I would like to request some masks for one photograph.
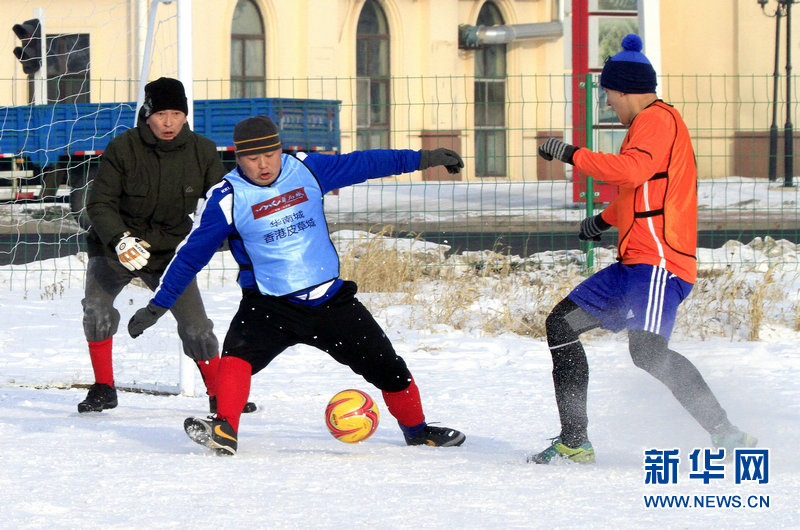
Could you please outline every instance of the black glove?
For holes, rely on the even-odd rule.
[[[128,329],[129,335],[133,338],[140,336],[146,329],[154,325],[160,317],[164,315],[169,309],[148,303],[147,306],[136,311],[136,312],[130,320],[128,324]]]
[[[601,217],[600,213],[594,216],[585,218],[581,223],[578,236],[581,241],[600,241],[602,232],[607,230],[613,226],[609,224]]]
[[[546,160],[550,161],[554,158],[566,163],[574,165],[573,160],[573,155],[579,148],[573,145],[564,142],[552,137],[547,139],[544,143],[539,146],[538,151],[540,156]]]
[[[423,170],[431,167],[440,166],[444,166],[450,174],[459,173],[465,164],[459,154],[452,150],[444,148],[439,148],[434,150],[420,150],[421,155],[418,170]]]

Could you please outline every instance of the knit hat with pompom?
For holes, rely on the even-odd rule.
[[[607,60],[603,68],[600,79],[600,87],[626,93],[638,94],[649,93],[655,93],[657,83],[655,70],[645,55],[641,52],[643,45],[641,38],[635,34],[627,34],[621,42],[623,50]]]

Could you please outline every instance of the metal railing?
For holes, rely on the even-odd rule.
[[[501,115],[505,133],[502,145],[476,148],[474,78],[466,76],[392,77],[387,148],[424,149],[441,146],[458,149],[467,165],[456,181],[444,172],[428,171],[367,182],[328,196],[325,203],[331,230],[385,230],[402,237],[416,237],[450,246],[445,255],[472,250],[493,250],[525,257],[537,252],[583,250],[576,236],[578,222],[588,213],[604,207],[602,190],[589,180],[589,190],[574,178],[571,166],[543,162],[537,155],[538,144],[549,135],[572,141],[576,113],[584,112],[586,147],[615,153],[625,132],[605,107],[593,76],[522,75],[505,77],[505,92],[492,103]],[[796,188],[783,186],[783,174],[773,183],[767,178],[771,156],[783,157],[780,141],[776,155],[770,155],[769,124],[772,107],[772,76],[662,76],[658,94],[682,113],[692,135],[699,171],[699,248],[717,249],[730,240],[748,243],[755,238],[784,239],[794,244],[800,241],[799,197]],[[84,249],[85,216],[81,217],[82,200],[98,155],[72,153],[68,153],[44,168],[34,163],[32,153],[10,152],[0,159],[0,187],[11,187],[10,171],[22,172],[30,185],[52,190],[34,198],[24,194],[0,200],[0,265],[10,272],[26,275],[34,268],[44,277],[58,272],[59,262],[47,258],[71,256]],[[341,153],[357,148],[359,102],[355,100],[357,78],[265,79],[267,97],[338,100]],[[133,80],[92,80],[92,101],[125,101]],[[225,99],[230,93],[229,81],[195,81],[194,94],[196,99]],[[505,157],[505,176],[478,177],[479,156],[499,156],[494,147]],[[0,142],[25,131],[7,129],[0,120]],[[582,100],[576,105],[571,96],[573,84],[580,83]],[[748,257],[726,255],[719,263],[744,262]],[[98,126],[97,137],[110,133]],[[585,196],[593,196],[597,200],[586,205]],[[0,117],[10,109],[0,106]],[[72,261],[70,267],[80,268],[80,262]]]

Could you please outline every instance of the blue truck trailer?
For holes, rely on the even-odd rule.
[[[0,107],[0,153],[11,154],[39,168],[49,167],[81,154],[102,152],[112,138],[134,125],[135,103],[88,103],[9,107]],[[338,152],[340,148],[339,100],[327,100],[276,98],[249,98],[243,99],[194,100],[193,130],[215,141],[222,152],[232,148],[232,131],[237,122],[247,117],[258,114],[268,114],[278,125],[286,151],[323,151]]]
[[[71,212],[84,229],[89,223],[85,213],[85,202],[89,184],[97,170],[102,153],[110,140],[133,126],[137,104],[129,102],[113,103],[88,103],[9,107],[0,107],[0,202],[28,203],[69,202]],[[269,115],[278,125],[285,152],[301,151],[340,152],[340,131],[339,112],[341,101],[334,100],[280,98],[247,98],[235,99],[194,100],[193,131],[214,140],[226,170],[235,166],[232,135],[235,124],[247,117],[260,114]]]

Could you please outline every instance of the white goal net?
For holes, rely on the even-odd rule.
[[[0,267],[0,304],[3,314],[3,336],[0,340],[0,385],[17,385],[39,387],[84,387],[92,383],[94,378],[82,325],[82,285],[85,277],[86,253],[79,253],[74,255],[32,262],[26,271],[13,271],[7,266]],[[146,305],[152,294],[147,288],[135,283],[125,288],[114,303],[121,316],[119,330],[113,337],[113,360],[115,381],[118,388],[148,392],[202,395],[205,390],[191,361],[187,362],[189,373],[181,377],[184,356],[177,336],[175,319],[168,313],[158,323],[135,340],[128,336],[126,324],[136,310]],[[236,309],[237,291],[232,259],[228,253],[218,253],[210,265],[197,276],[204,295],[205,306],[210,318],[217,323],[216,332],[221,342],[227,325]],[[231,297],[220,293],[234,293]]]
[[[0,284],[6,339],[0,341],[0,384],[59,386],[84,386],[94,381],[82,324],[82,297],[86,266],[84,235],[89,223],[84,206],[88,187],[108,141],[133,126],[143,63],[151,77],[178,77],[178,3],[76,0],[68,2],[49,0],[6,0],[0,42],[9,51],[19,47],[20,59],[10,54],[0,62],[6,74],[0,78]],[[121,313],[120,329],[114,337],[114,368],[117,387],[146,391],[194,393],[194,366],[187,370],[171,314],[135,342],[127,336],[126,325],[133,312],[146,304],[152,293],[141,284],[133,283],[122,292],[114,304]],[[58,352],[37,334],[51,327],[59,323]]]

